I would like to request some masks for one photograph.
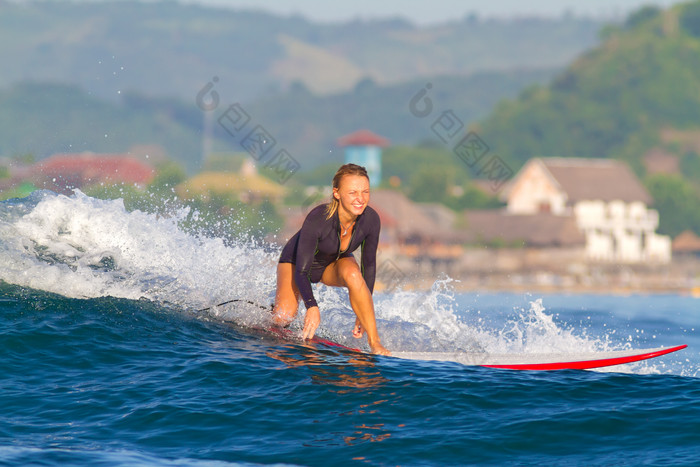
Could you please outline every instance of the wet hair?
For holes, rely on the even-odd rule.
[[[337,189],[343,176],[348,175],[358,175],[366,177],[369,181],[369,177],[365,168],[359,165],[350,163],[341,166],[333,177],[332,184],[332,188]],[[326,209],[326,219],[330,219],[334,215],[337,210],[340,202],[331,194],[331,199]]]

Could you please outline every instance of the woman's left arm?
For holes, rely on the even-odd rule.
[[[373,293],[376,275],[376,257],[381,226],[379,217],[376,211],[372,210],[366,214],[371,214],[368,233],[362,243],[361,258],[361,271],[367,285],[371,293]]]

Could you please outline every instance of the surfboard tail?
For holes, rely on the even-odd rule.
[[[446,354],[416,353],[399,352],[394,355],[400,358],[427,360],[452,361],[468,365],[500,369],[542,371],[574,369],[578,370],[591,369],[636,362],[658,357],[684,349],[688,345],[680,345],[668,348],[643,349],[624,351],[600,352],[577,354],[462,354],[452,353]]]

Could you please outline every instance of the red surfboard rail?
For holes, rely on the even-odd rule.
[[[656,351],[617,357],[605,358],[594,360],[587,360],[560,362],[538,363],[504,364],[486,364],[481,366],[492,368],[520,370],[551,371],[549,370],[584,369],[590,369],[636,362],[657,357],[681,350],[687,347],[687,345],[681,345],[657,350]]]

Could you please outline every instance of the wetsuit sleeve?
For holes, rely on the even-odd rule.
[[[295,266],[294,277],[302,298],[307,309],[318,305],[314,297],[311,284],[311,270],[319,239],[320,226],[318,218],[318,210],[313,210],[306,218],[300,231],[299,236]]]
[[[367,235],[363,241],[361,253],[361,268],[363,277],[371,293],[373,293],[376,273],[376,256],[380,230],[381,228],[379,216],[376,212],[372,212],[371,224]]]

